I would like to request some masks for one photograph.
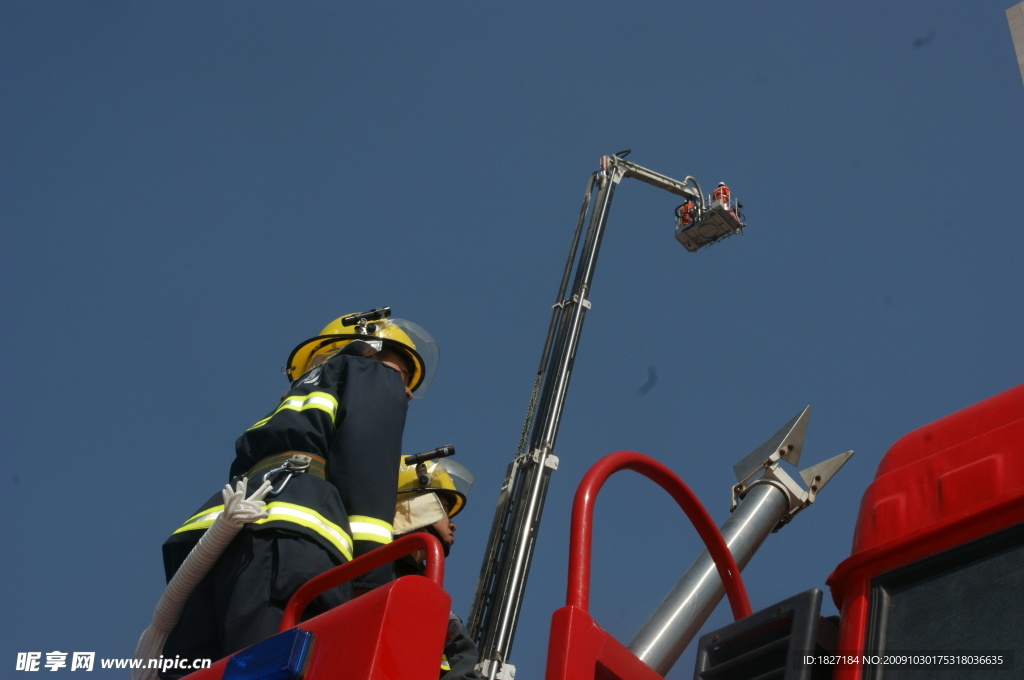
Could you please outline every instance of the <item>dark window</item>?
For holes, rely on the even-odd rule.
[[[900,654],[918,652],[951,652],[978,654],[1014,651],[1021,657],[1015,660],[1019,673],[1024,670],[1024,524],[876,577],[872,582],[872,597],[866,646],[867,654]],[[891,665],[865,668],[865,680],[956,678],[960,680],[975,678],[990,680],[1015,676],[1011,670],[996,671],[990,666],[945,668],[931,664],[901,666]]]

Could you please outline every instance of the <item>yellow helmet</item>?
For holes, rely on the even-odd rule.
[[[465,507],[467,494],[473,481],[473,475],[461,464],[448,458],[407,465],[403,456],[399,469],[398,484],[399,501],[406,494],[432,493],[449,498],[451,507],[448,516],[453,518]]]
[[[390,314],[390,308],[384,307],[367,313],[346,315],[333,320],[324,327],[318,335],[299,344],[290,354],[283,372],[293,381],[355,340],[367,343],[370,355],[386,347],[406,356],[409,366],[407,386],[418,398],[425,394],[435,374],[439,358],[439,349],[430,334],[418,325],[408,320],[387,318]]]

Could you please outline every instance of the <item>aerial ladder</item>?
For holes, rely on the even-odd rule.
[[[680,181],[625,160],[629,150],[602,157],[587,186],[555,303],[536,376],[518,449],[503,481],[467,626],[479,646],[482,674],[489,679],[512,677],[508,662],[551,475],[559,463],[554,450],[585,315],[591,306],[590,297],[596,265],[615,190],[623,179],[634,178],[682,198],[684,202],[677,210],[676,239],[691,253],[744,230],[740,206],[722,184],[712,196],[705,197],[695,179],[689,176]]]

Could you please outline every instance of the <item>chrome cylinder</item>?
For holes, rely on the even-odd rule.
[[[644,663],[663,676],[667,674],[726,593],[710,554],[705,550],[689,568],[629,644],[628,648]],[[790,508],[789,497],[780,489],[770,484],[757,484],[752,486],[746,496],[721,528],[721,532],[741,571]]]

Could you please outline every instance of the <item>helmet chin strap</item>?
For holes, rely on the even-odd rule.
[[[432,525],[428,525],[425,529],[426,531],[438,539],[441,544],[444,553],[445,559],[449,556],[451,547],[449,543],[446,542]]]

